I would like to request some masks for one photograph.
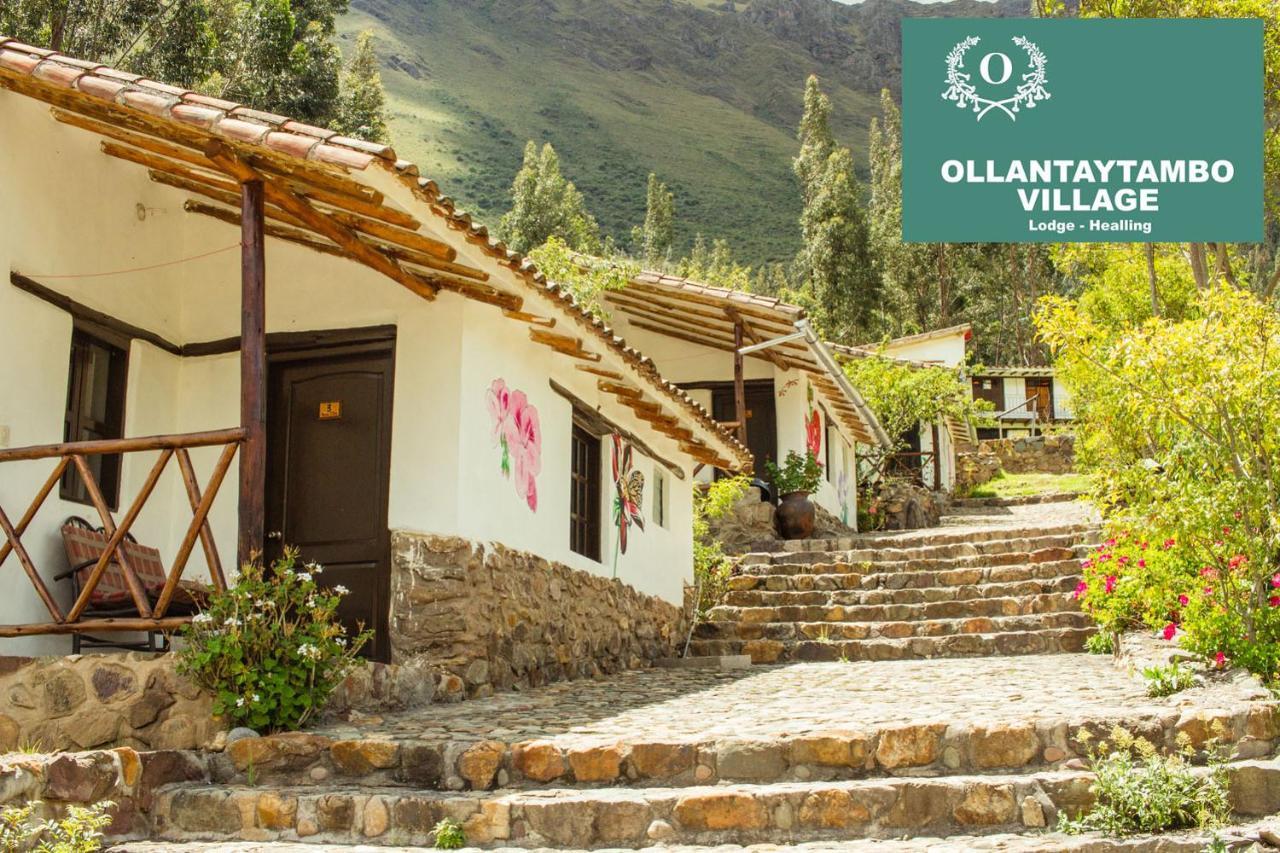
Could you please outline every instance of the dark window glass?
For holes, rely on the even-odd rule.
[[[598,438],[576,423],[572,430],[570,530],[570,550],[596,561],[600,559],[601,496],[600,469],[601,444]]]
[[[69,374],[69,383],[63,440],[73,442],[123,438],[125,388],[127,371],[127,351],[78,328],[73,331]],[[118,507],[121,461],[120,455],[88,455],[86,460],[110,508]],[[64,476],[60,488],[62,499],[83,503],[91,503],[89,493],[78,471],[71,467]]]

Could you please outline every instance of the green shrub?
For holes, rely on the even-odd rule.
[[[434,848],[450,850],[462,848],[467,844],[463,828],[457,821],[449,818],[443,818],[433,827],[434,843]]]
[[[822,478],[822,467],[812,453],[808,451],[802,456],[794,451],[789,451],[781,467],[770,461],[766,461],[765,466],[768,477],[781,495],[797,492],[811,494],[817,490]]]
[[[1092,476],[1095,504],[1168,554],[1160,563],[1149,560],[1144,572],[1099,565],[1087,580],[1090,611],[1104,618],[1126,618],[1152,625],[1219,665],[1241,665],[1273,682],[1280,673],[1280,383],[1280,313],[1245,290],[1216,285],[1197,292],[1185,311],[1127,326],[1086,303],[1049,298],[1037,318],[1040,331],[1054,351],[1057,373],[1071,390],[1075,416],[1077,460]],[[1094,587],[1111,575],[1126,606],[1103,604]]]
[[[1191,668],[1175,662],[1162,666],[1153,666],[1145,668],[1142,674],[1147,683],[1147,695],[1153,697],[1166,697],[1190,688],[1194,687],[1196,683],[1194,672]]]
[[[102,849],[103,830],[112,824],[113,818],[106,813],[115,803],[104,801],[87,807],[68,805],[65,817],[43,821],[32,820],[37,803],[30,803],[25,806],[5,808],[0,813],[0,850],[5,853],[94,853]]]
[[[1084,646],[1086,652],[1091,654],[1104,655],[1114,654],[1116,649],[1116,635],[1107,630],[1103,630],[1087,638]]]
[[[1185,735],[1180,736],[1179,751],[1172,755],[1161,755],[1151,743],[1118,727],[1111,731],[1111,742],[1103,741],[1090,748],[1087,730],[1079,738],[1088,750],[1091,769],[1096,777],[1091,787],[1096,802],[1091,810],[1073,819],[1064,812],[1059,817],[1059,830],[1074,833],[1097,831],[1116,836],[1215,826],[1225,823],[1230,815],[1229,782],[1226,770],[1227,754],[1210,740],[1207,772],[1197,773],[1190,763],[1194,751]]]
[[[323,590],[314,578],[323,568],[313,563],[298,571],[296,549],[286,549],[283,557],[267,569],[257,562],[244,565],[235,584],[210,598],[207,606],[183,632],[186,642],[178,652],[178,670],[214,695],[213,711],[237,724],[268,732],[297,729],[324,706],[325,700],[353,666],[358,650],[372,637],[370,630],[349,639],[335,612],[347,591],[341,586]]]
[[[695,619],[703,619],[709,610],[723,599],[734,562],[724,553],[722,545],[711,533],[711,521],[723,517],[741,500],[750,486],[750,481],[745,475],[717,480],[706,486],[695,484],[694,489],[693,546],[695,580],[700,590]]]

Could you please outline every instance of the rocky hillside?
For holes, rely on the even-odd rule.
[[[921,15],[978,16],[1026,14],[1027,0],[961,0],[927,5],[901,0],[869,0],[857,6],[825,0],[355,0],[340,25],[346,48],[361,29],[374,29],[393,112],[392,128],[398,148],[484,219],[494,223],[507,205],[506,193],[527,139],[551,140],[606,231],[621,239],[643,216],[644,178],[654,170],[676,190],[679,237],[686,246],[697,232],[729,239],[743,259],[753,262],[790,258],[796,247],[797,196],[790,170],[804,78],[818,72],[833,100],[838,136],[864,161],[868,126],[881,88],[899,85],[901,18]]]

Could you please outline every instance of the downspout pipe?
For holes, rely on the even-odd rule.
[[[818,361],[833,377],[840,388],[852,403],[865,423],[869,426],[875,439],[885,451],[892,449],[893,444],[876,417],[857,390],[836,362],[826,346],[810,325],[807,319],[802,318],[795,321],[794,326],[804,338],[808,347]]]

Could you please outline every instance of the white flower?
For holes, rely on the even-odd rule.
[[[320,653],[320,649],[314,645],[309,643],[304,643],[299,646],[297,652],[301,657],[313,660],[318,660]]]
[[[236,700],[236,706],[240,708],[244,707],[245,703],[245,698],[241,697]]]
[[[252,701],[256,703],[260,701],[260,695],[256,693],[252,695]]]
[[[211,616],[205,613],[199,613],[192,617],[192,624],[205,624],[210,623],[214,620]]]
[[[306,563],[306,568],[311,572],[317,575],[323,573],[323,566],[316,562],[313,561]]]
[[[295,574],[298,581],[303,582],[310,582],[312,579],[312,574],[305,572],[299,572]]]
[[[228,617],[224,622],[224,626],[229,627],[234,627],[238,625],[238,620],[233,617]]]
[[[339,646],[345,648],[347,644],[347,639],[343,637],[339,637],[335,639]]]
[[[339,584],[340,585],[334,586],[332,591],[336,594],[340,596],[344,596],[349,594],[350,590],[343,585]]]

